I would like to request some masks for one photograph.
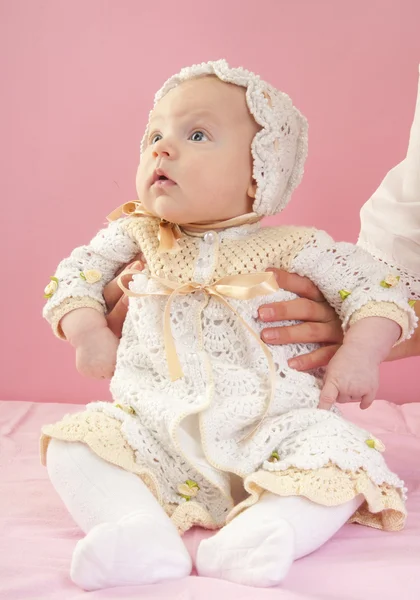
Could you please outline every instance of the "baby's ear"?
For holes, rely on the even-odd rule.
[[[252,178],[247,191],[247,195],[251,198],[255,199],[256,195],[257,185],[256,179]]]

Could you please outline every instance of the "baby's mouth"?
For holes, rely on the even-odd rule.
[[[164,170],[159,168],[160,169],[156,169],[153,175],[151,185],[155,185],[158,187],[167,187],[171,186],[176,185],[176,182],[169,178],[167,174],[166,174]]]

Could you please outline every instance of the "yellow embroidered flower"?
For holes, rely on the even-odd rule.
[[[80,277],[88,283],[93,284],[101,280],[102,278],[102,274],[99,270],[91,269],[89,270],[85,270],[80,273]]]
[[[195,481],[191,480],[186,480],[185,483],[179,484],[177,490],[178,488],[178,494],[183,498],[189,502],[193,497],[197,496],[198,492],[200,489],[198,485]]]
[[[135,415],[136,413],[133,407],[125,405],[117,404],[114,406],[122,410],[128,414]]]
[[[339,294],[341,298],[343,301],[350,295],[351,295],[351,291],[345,290],[347,289],[343,289],[339,291]]]
[[[409,300],[408,302],[409,306],[413,308],[415,306],[416,302],[416,300]]]
[[[384,452],[385,450],[385,446],[382,441],[376,438],[370,438],[365,441],[365,442],[367,446],[380,452]]]
[[[44,297],[47,298],[51,298],[56,291],[57,291],[59,283],[59,280],[55,277],[51,276],[50,279],[50,283],[45,287],[44,292]]]
[[[278,462],[280,459],[280,457],[277,451],[273,451],[271,454],[270,458],[267,460],[270,462]]]
[[[381,287],[389,288],[397,286],[400,279],[400,276],[396,276],[392,274],[388,274],[385,278],[385,279],[380,282]]]

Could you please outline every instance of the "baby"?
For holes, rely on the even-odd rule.
[[[139,201],[126,204],[110,216],[111,223],[86,246],[78,248],[60,264],[46,289],[45,315],[57,335],[74,345],[78,371],[92,377],[110,377],[114,403],[93,402],[84,411],[42,428],[42,451],[51,481],[85,536],[76,546],[71,565],[71,579],[85,590],[124,585],[148,584],[188,576],[193,564],[180,536],[193,525],[220,531],[199,545],[196,563],[198,574],[254,586],[274,586],[284,579],[293,561],[318,549],[349,520],[389,531],[402,528],[405,517],[403,482],[388,469],[382,454],[384,447],[378,439],[343,419],[332,404],[356,399],[367,408],[375,397],[379,365],[394,344],[410,336],[417,322],[400,281],[362,250],[348,243],[335,243],[326,233],[305,227],[260,227],[260,218],[281,212],[301,179],[307,151],[307,123],[288,97],[243,68],[230,68],[224,60],[184,68],[158,91],[144,137],[136,182]],[[306,343],[268,348],[260,339],[261,328],[256,318],[260,305],[296,297],[278,288],[268,267],[281,268],[311,277],[343,320],[344,344],[329,365],[323,382],[320,373],[300,373],[288,367],[288,360],[311,349]],[[107,328],[102,290],[118,269],[141,251],[147,263],[144,271],[119,280],[130,299],[121,341]]]

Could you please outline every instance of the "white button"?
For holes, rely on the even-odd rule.
[[[214,243],[216,238],[216,234],[214,232],[210,231],[206,232],[203,238],[204,242],[209,245]]]

